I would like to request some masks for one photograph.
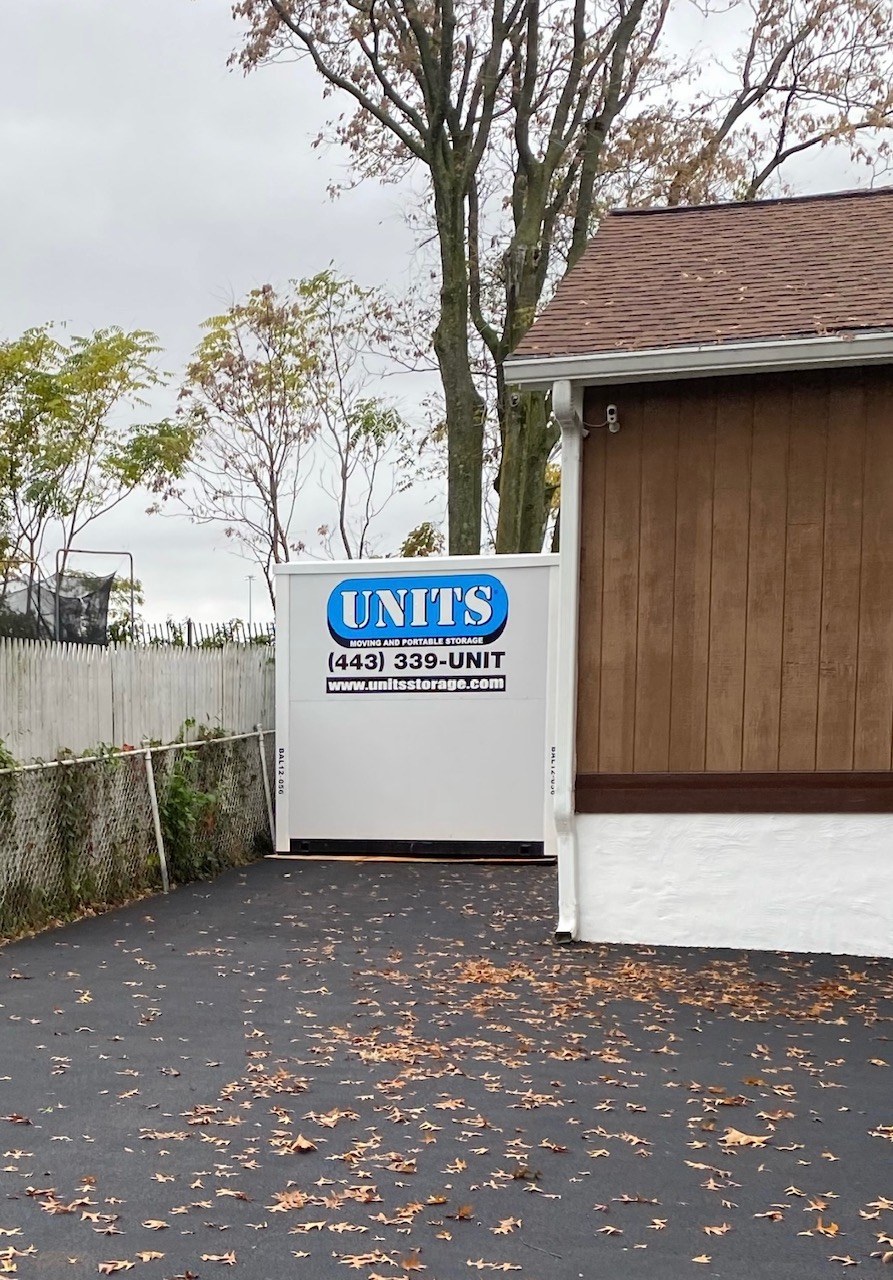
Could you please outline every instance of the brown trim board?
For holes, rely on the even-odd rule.
[[[745,813],[774,812],[801,813],[893,813],[893,771],[852,772],[798,772],[744,773],[686,773],[578,774],[576,780],[576,813]]]

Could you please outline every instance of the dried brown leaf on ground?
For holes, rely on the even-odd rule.
[[[513,1264],[509,1262],[492,1262],[479,1259],[477,1260],[467,1260],[465,1265],[480,1270],[490,1270],[502,1272],[519,1271],[523,1269],[519,1264]]]
[[[720,1140],[721,1144],[730,1147],[764,1147],[770,1140],[772,1135],[753,1135],[745,1133],[734,1128],[727,1128]]]
[[[378,1264],[394,1264],[387,1254],[377,1251],[353,1255],[335,1255],[340,1263],[352,1269],[359,1270]]]
[[[318,1150],[317,1145],[299,1133],[293,1140],[274,1139],[272,1143],[278,1154],[284,1156],[294,1154],[304,1154]]]
[[[470,1204],[463,1204],[458,1207],[457,1211],[453,1214],[444,1215],[450,1220],[463,1221],[471,1221],[474,1217],[474,1207]]]
[[[303,1191],[296,1189],[273,1193],[276,1204],[265,1206],[270,1212],[281,1212],[302,1209],[307,1202],[307,1197]]]
[[[491,1232],[495,1234],[508,1235],[522,1225],[522,1219],[510,1217],[499,1221],[498,1226],[490,1228]]]

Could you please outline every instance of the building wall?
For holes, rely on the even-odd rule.
[[[577,760],[578,775],[715,773],[729,775],[827,771],[847,775],[893,768],[893,373],[878,369],[678,382],[587,392],[583,420],[592,427],[584,444]],[[600,429],[608,402],[618,406],[621,429],[616,435]]]
[[[592,941],[677,946],[697,946],[835,953],[862,956],[893,956],[893,932],[889,915],[890,850],[893,839],[893,814],[730,814],[606,814],[579,814],[576,818],[579,865],[578,937]]]

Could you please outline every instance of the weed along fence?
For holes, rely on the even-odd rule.
[[[216,726],[230,733],[250,733],[258,724],[273,726],[274,676],[272,652],[269,646],[230,645],[217,649],[142,648],[138,647],[104,648],[12,640],[0,641],[0,740],[16,761],[54,758],[62,749],[77,753],[105,744],[121,747],[140,744],[145,738],[162,743],[181,739],[184,724]]]
[[[89,908],[119,904],[147,892],[207,876],[247,862],[270,849],[272,818],[270,783],[273,743],[272,731],[260,731],[193,743],[105,752],[96,755],[0,769],[0,938],[36,929]]]

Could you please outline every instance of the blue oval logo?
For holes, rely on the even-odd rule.
[[[431,574],[412,577],[353,578],[342,581],[330,593],[327,609],[328,626],[333,639],[343,647],[388,647],[409,644],[425,645],[492,642],[502,633],[508,618],[508,594],[503,584],[494,576],[487,574]]]

